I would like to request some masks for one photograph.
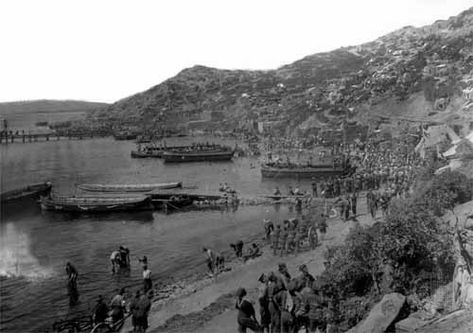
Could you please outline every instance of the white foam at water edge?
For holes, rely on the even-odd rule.
[[[9,278],[20,277],[26,278],[33,281],[47,278],[53,276],[53,270],[40,265],[38,260],[33,256],[30,250],[30,242],[27,234],[19,231],[13,223],[8,223],[1,226],[2,229],[0,233],[0,276]]]

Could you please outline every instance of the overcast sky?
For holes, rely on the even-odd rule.
[[[229,69],[267,69],[276,68],[311,54],[370,41],[382,35],[407,25],[421,26],[455,15],[473,6],[473,0],[296,0],[289,1],[269,0],[148,0],[73,0],[0,0],[0,101],[40,99],[80,99],[94,101],[112,102],[149,88],[176,74],[181,70],[196,64]]]

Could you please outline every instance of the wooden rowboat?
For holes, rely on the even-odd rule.
[[[155,209],[173,210],[178,209],[179,209],[192,205],[193,201],[192,199],[186,196],[182,196],[180,197],[172,197],[169,199],[152,199],[152,203]]]
[[[143,149],[139,150],[132,150],[131,153],[131,157],[134,158],[161,158],[164,152],[170,150],[181,150],[186,149],[191,147],[189,146],[169,146],[171,147],[163,146],[145,146]]]
[[[2,204],[4,204],[12,202],[16,202],[27,199],[38,199],[42,195],[47,195],[51,191],[52,185],[49,181],[44,183],[41,183],[29,185],[25,187],[5,192],[0,194],[0,200]]]
[[[162,150],[155,150],[157,151],[152,150],[144,151],[132,150],[131,153],[131,157],[134,158],[161,158],[162,156]]]
[[[219,149],[203,151],[194,150],[192,151],[181,151],[177,150],[173,151],[167,151],[163,152],[162,157],[166,163],[176,163],[191,162],[214,161],[230,161],[234,154],[234,150],[223,148],[225,149]]]
[[[263,177],[272,178],[322,178],[327,177],[342,176],[345,172],[344,168],[331,165],[304,166],[296,167],[285,167],[266,164],[261,165],[261,172]]]
[[[53,196],[41,197],[40,203],[43,210],[52,211],[87,213],[102,213],[122,211],[134,211],[152,209],[149,197],[142,195],[138,196],[125,198],[115,197],[75,197]]]
[[[310,195],[305,194],[302,194],[298,195],[263,195],[264,198],[275,199],[273,200],[291,199],[301,199],[310,197]]]
[[[121,192],[147,192],[152,191],[158,189],[169,189],[178,188],[182,187],[182,182],[171,182],[167,183],[145,184],[81,184],[76,186],[83,191],[96,192],[112,192],[116,193]]]

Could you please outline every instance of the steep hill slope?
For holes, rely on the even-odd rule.
[[[473,119],[469,112],[473,106],[473,8],[454,17],[420,28],[406,27],[371,42],[357,46],[340,48],[331,52],[315,54],[275,70],[265,71],[222,70],[200,66],[185,69],[177,75],[146,91],[121,100],[95,113],[93,119],[113,125],[134,125],[150,129],[184,127],[190,129],[254,129],[256,121],[268,124],[272,131],[291,129],[298,128],[303,131],[328,127],[338,128],[346,121],[368,122],[381,115],[385,118],[448,122],[460,126],[457,131],[467,131]]]

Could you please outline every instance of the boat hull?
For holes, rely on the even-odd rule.
[[[18,189],[1,193],[0,196],[1,203],[4,204],[24,201],[22,200],[38,199],[42,196],[47,195],[50,193],[52,187],[51,183],[45,182],[47,183],[42,183],[34,184]]]
[[[192,205],[193,201],[191,198],[187,197],[183,198],[171,199],[153,199],[152,202],[154,208],[157,209],[172,210],[181,209],[189,206]]]
[[[170,152],[168,151],[163,153],[162,157],[166,163],[181,163],[192,162],[215,161],[229,161],[233,158],[234,152],[232,151],[208,152],[191,152],[187,153],[183,152]]]
[[[329,165],[326,166],[309,167],[301,168],[281,168],[265,166],[261,166],[261,173],[263,177],[268,178],[324,178],[337,176],[341,176],[345,173],[343,168],[335,168]]]
[[[163,152],[158,150],[157,151],[147,152],[142,152],[134,150],[132,150],[131,153],[131,157],[134,158],[161,158]]]
[[[161,158],[164,152],[170,150],[180,150],[188,148],[190,148],[190,146],[172,146],[170,147],[148,147],[141,151],[136,150],[132,150],[131,153],[131,157],[134,158]]]
[[[263,197],[275,200],[293,199],[301,199],[308,198],[308,196],[304,194],[302,195],[266,195]]]
[[[171,183],[149,184],[134,184],[130,185],[122,184],[111,185],[101,184],[82,184],[78,185],[78,188],[84,191],[93,192],[108,192],[112,193],[135,192],[149,192],[158,189],[171,189],[178,188],[182,187],[182,182],[169,182]]]
[[[117,199],[109,198],[83,198],[67,197],[59,198],[41,197],[41,210],[62,212],[81,213],[107,213],[114,212],[137,211],[148,210],[153,208],[148,197],[144,196],[143,197],[130,199],[116,198]]]

